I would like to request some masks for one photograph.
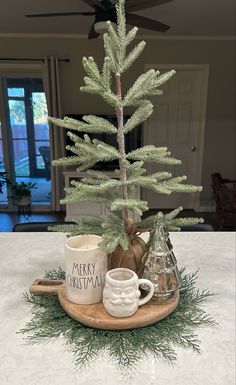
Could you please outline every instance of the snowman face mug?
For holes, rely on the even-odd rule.
[[[135,272],[131,270],[124,268],[117,268],[107,272],[105,278],[105,285],[103,293],[103,303],[106,310],[109,314],[115,317],[128,317],[133,315],[137,310],[139,306],[143,305],[151,299],[154,293],[154,286],[149,280],[143,279],[139,279]],[[150,292],[143,299],[139,299],[140,296],[139,285],[144,284],[150,288]]]

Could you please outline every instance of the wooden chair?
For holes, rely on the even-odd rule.
[[[212,186],[214,193],[216,205],[216,212],[221,220],[218,231],[221,231],[224,226],[227,222],[233,226],[236,226],[236,186],[234,187],[235,180],[223,179],[219,173],[215,173],[217,174],[212,174]]]
[[[226,184],[236,183],[236,180],[226,179],[228,178],[222,178],[221,174],[218,171],[217,173],[213,173],[211,176],[212,180],[212,187],[214,192],[214,194],[219,185]]]

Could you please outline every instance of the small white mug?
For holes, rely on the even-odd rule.
[[[137,275],[134,271],[124,268],[117,268],[111,270],[106,273],[105,280],[105,285],[103,293],[103,303],[107,313],[115,317],[127,317],[131,316],[136,313],[139,306],[143,305],[149,301],[152,297],[154,293],[154,286],[150,280],[144,279],[139,279]],[[140,296],[139,285],[146,284],[150,289],[149,293],[142,299],[139,299]]]
[[[107,271],[107,253],[104,247],[101,245],[102,237],[95,235],[78,235],[80,236],[75,236],[68,239],[65,245],[65,261],[66,275],[65,279],[66,287],[66,294],[69,301],[79,304],[90,304],[97,303],[102,301],[102,296],[105,279],[105,275]]]

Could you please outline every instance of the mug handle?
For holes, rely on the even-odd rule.
[[[152,282],[146,279],[139,279],[139,285],[143,284],[147,285],[150,289],[149,293],[143,298],[140,300],[139,301],[138,307],[139,306],[141,306],[148,302],[153,296],[154,294],[154,286]]]

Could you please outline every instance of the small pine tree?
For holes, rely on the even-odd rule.
[[[160,87],[174,75],[174,69],[161,75],[159,71],[152,69],[139,76],[131,88],[124,92],[122,85],[122,75],[129,69],[145,48],[146,43],[142,41],[128,53],[127,48],[134,40],[138,30],[136,27],[126,32],[125,1],[121,0],[116,6],[117,16],[117,29],[113,28],[111,22],[107,21],[107,32],[104,36],[105,60],[100,71],[93,57],[83,57],[83,64],[86,74],[84,80],[85,86],[81,87],[81,91],[99,95],[116,110],[117,126],[102,118],[92,115],[83,116],[83,122],[65,116],[64,120],[49,117],[49,122],[72,130],[67,133],[75,145],[66,147],[74,155],[53,161],[53,166],[77,166],[79,171],[87,171],[87,175],[83,180],[71,182],[71,187],[66,189],[67,196],[60,201],[63,204],[87,200],[104,203],[111,214],[106,218],[94,216],[81,216],[74,225],[64,225],[54,227],[53,231],[65,231],[74,235],[89,233],[102,235],[109,253],[113,252],[118,246],[125,250],[129,248],[129,235],[152,228],[156,216],[151,216],[143,220],[140,219],[144,211],[148,210],[148,202],[135,199],[135,191],[142,187],[148,188],[158,193],[170,194],[176,192],[201,192],[201,187],[185,184],[186,176],[173,177],[170,172],[158,172],[148,175],[144,164],[150,162],[172,165],[181,164],[180,160],[173,158],[167,148],[148,145],[127,153],[125,147],[125,135],[150,117],[153,111],[153,105],[148,98],[154,95],[162,95]],[[165,215],[165,224],[169,230],[178,230],[182,224],[195,224],[203,220],[195,218],[176,218],[182,209],[182,206]],[[119,168],[116,172],[116,178],[111,178],[103,173],[90,169],[98,162],[107,162],[119,159]],[[118,149],[99,140],[90,138],[88,134],[105,133],[117,136]],[[134,107],[134,113],[124,125],[124,111],[125,107]],[[85,132],[84,138],[79,137],[76,133]],[[134,217],[139,219],[134,222]]]

